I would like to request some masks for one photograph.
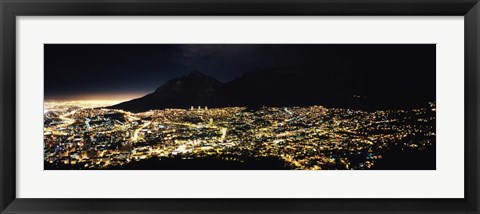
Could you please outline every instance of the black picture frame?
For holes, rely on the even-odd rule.
[[[480,152],[478,144],[479,136],[479,99],[480,5],[477,0],[298,0],[183,0],[29,0],[0,0],[1,37],[0,78],[1,83],[0,104],[0,209],[1,213],[188,213],[347,213],[355,212],[362,213],[479,213],[479,158]],[[465,170],[465,199],[285,199],[59,199],[16,198],[16,45],[16,16],[57,16],[61,15],[96,16],[171,15],[217,15],[221,16],[236,15],[273,15],[277,16],[330,15],[340,16],[359,15],[379,15],[464,16],[465,24]]]

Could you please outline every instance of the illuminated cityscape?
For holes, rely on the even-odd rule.
[[[43,162],[44,170],[436,170],[436,44],[44,44],[44,95]]]
[[[249,159],[277,158],[285,169],[317,170],[324,169],[369,169],[382,160],[385,152],[393,146],[402,150],[426,150],[435,143],[435,103],[431,102],[424,108],[405,110],[365,111],[331,108],[325,108],[321,106],[295,107],[264,107],[252,110],[244,107],[210,108],[206,106],[193,106],[187,109],[176,109],[154,110],[136,113],[113,109],[94,108],[106,103],[84,102],[45,102],[44,147],[45,161],[51,169],[108,169],[148,159],[192,159],[208,157],[224,161],[241,163]]]

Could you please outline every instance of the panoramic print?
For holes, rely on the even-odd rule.
[[[44,170],[436,170],[436,46],[432,44],[44,44]]]

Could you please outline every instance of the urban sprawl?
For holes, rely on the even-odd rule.
[[[245,158],[256,159],[266,157],[275,157],[282,161],[287,169],[313,170],[328,169],[370,169],[383,158],[385,151],[392,147],[422,151],[435,144],[435,103],[431,102],[423,108],[404,110],[389,110],[367,111],[333,108],[318,106],[290,107],[265,107],[253,109],[242,107],[210,108],[206,106],[195,106],[185,109],[168,109],[134,113],[121,110],[102,108],[103,102],[72,101],[68,102],[45,102],[44,119],[44,161],[55,168],[96,169],[107,169],[121,166],[143,160],[154,159],[158,160],[176,158],[192,160],[199,158],[209,157],[221,160],[241,163]]]

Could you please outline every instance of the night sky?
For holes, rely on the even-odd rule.
[[[252,70],[301,66],[324,66],[346,70],[356,74],[350,78],[364,77],[370,79],[369,83],[375,82],[376,86],[372,90],[379,90],[392,84],[404,86],[408,92],[421,91],[435,94],[435,44],[426,44],[406,45],[404,44],[394,45],[316,44],[192,44],[69,44],[45,44],[44,48],[45,58],[44,64],[45,78],[45,100],[108,99],[131,99],[151,92],[170,79],[181,76],[195,70],[211,76],[222,82],[228,82]]]

